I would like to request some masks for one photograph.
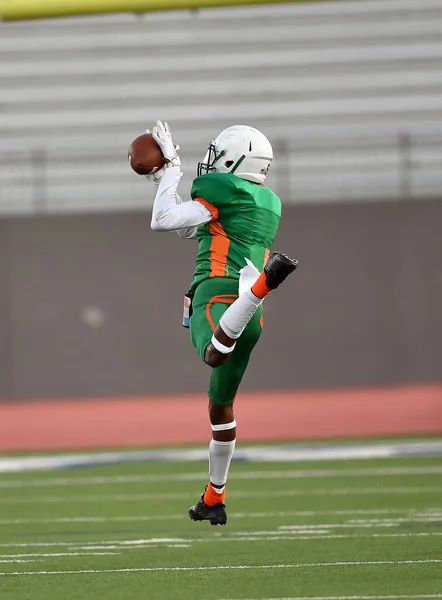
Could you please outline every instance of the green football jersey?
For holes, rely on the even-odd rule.
[[[232,174],[210,173],[194,179],[191,194],[192,199],[202,202],[212,213],[212,221],[198,227],[197,234],[199,245],[194,276],[190,290],[194,290],[200,282],[210,277],[226,277],[239,279],[239,271],[246,265],[245,258],[249,258],[258,269],[262,270],[278,230],[281,214],[281,202],[278,196],[267,187],[244,180]]]

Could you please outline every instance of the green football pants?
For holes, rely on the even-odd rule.
[[[192,341],[203,361],[204,359],[205,351],[221,317],[227,309],[238,297],[238,281],[230,278],[214,277],[205,280],[199,284],[195,291],[192,303],[193,312],[190,321],[190,332]],[[263,321],[262,316],[262,306],[259,306],[256,312],[237,341],[236,346],[226,363],[219,367],[212,369],[208,393],[210,400],[217,404],[224,405],[229,405],[233,403],[239,386],[246,370],[253,349],[261,334]]]

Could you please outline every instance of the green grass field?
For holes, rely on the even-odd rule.
[[[359,460],[295,463],[235,463],[232,468],[227,501],[229,520],[226,527],[211,527],[209,523],[194,523],[187,518],[187,508],[197,500],[204,487],[207,468],[201,463],[137,463],[52,472],[0,474],[0,599],[64,600],[99,599],[218,600],[222,599],[325,598],[442,598],[442,457],[423,458]]]

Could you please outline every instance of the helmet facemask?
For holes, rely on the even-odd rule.
[[[200,176],[208,173],[217,171],[217,167],[214,166],[215,163],[222,158],[226,154],[226,150],[217,151],[215,144],[215,140],[208,146],[208,151],[205,156],[202,162],[199,162],[197,168],[197,175]]]
[[[273,158],[273,151],[270,143],[266,137],[256,129],[246,126],[232,126],[221,132],[217,138],[212,141],[202,162],[198,163],[197,172],[198,176],[213,172],[235,174],[240,178],[261,184],[265,181],[268,169]]]

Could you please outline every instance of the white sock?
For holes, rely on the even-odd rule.
[[[209,446],[209,470],[210,482],[218,486],[224,486],[227,480],[227,477],[231,461],[235,448],[236,440],[230,441],[218,441],[212,439]],[[215,489],[221,493],[222,489]]]
[[[253,294],[251,290],[247,290],[234,302],[228,308],[220,319],[219,324],[223,330],[230,338],[235,339],[239,338],[241,334],[255,313],[260,304],[262,303],[263,299],[258,298]]]

